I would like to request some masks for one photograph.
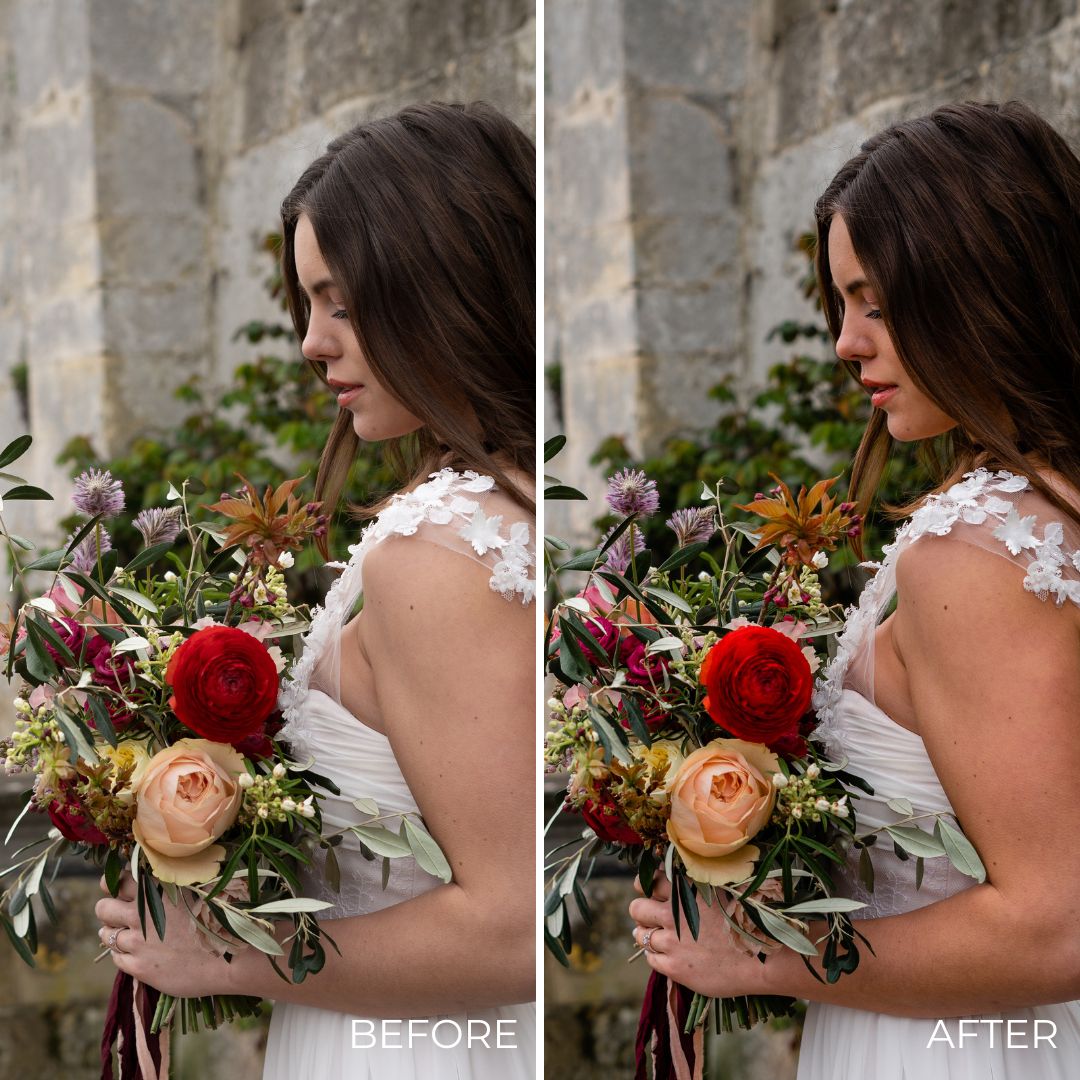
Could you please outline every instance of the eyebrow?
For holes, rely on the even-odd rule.
[[[328,289],[334,287],[335,283],[331,278],[323,278],[314,284],[309,292],[299,280],[297,282],[299,288],[302,293],[310,299],[311,295],[319,296]]]
[[[848,283],[843,290],[833,281],[832,286],[835,292],[842,296],[844,292],[853,297],[859,290],[868,286],[867,279],[860,278]]]

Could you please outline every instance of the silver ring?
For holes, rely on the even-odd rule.
[[[641,945],[644,951],[652,953],[656,951],[651,948],[650,942],[653,934],[657,928],[653,927],[645,931],[642,936]]]
[[[117,941],[119,934],[127,927],[120,927],[113,930],[108,940],[106,947],[110,952],[122,952],[124,951],[117,948]]]

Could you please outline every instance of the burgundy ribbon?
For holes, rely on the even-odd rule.
[[[120,1080],[158,1080],[162,1067],[161,1033],[150,1034],[149,1030],[159,997],[159,991],[147,985],[138,983],[129,974],[118,971],[112,988],[101,1044],[101,1080],[114,1080],[112,1057],[113,1047],[117,1047]],[[149,1053],[139,1054],[139,1043]],[[137,1011],[136,995],[142,997]],[[152,1064],[153,1072],[148,1071]]]
[[[683,1032],[693,997],[690,990],[653,971],[647,984],[635,1044],[636,1067],[635,1080],[648,1080],[647,1063],[651,1056],[653,1080],[702,1080],[704,1060],[702,1027],[697,1027],[690,1035]]]

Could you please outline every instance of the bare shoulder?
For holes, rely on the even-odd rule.
[[[1075,604],[1057,605],[1051,600],[1040,598],[1024,587],[1025,569],[991,550],[968,542],[953,533],[941,536],[925,536],[901,551],[896,562],[897,604],[895,631],[897,647],[905,664],[932,661],[939,670],[962,668],[969,672],[1003,663],[1024,666],[1057,661],[1080,671],[1080,658],[1075,651],[1080,628],[1080,611]]]

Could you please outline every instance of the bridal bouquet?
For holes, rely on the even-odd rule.
[[[719,492],[704,487],[701,506],[676,511],[667,522],[677,541],[675,553],[655,567],[639,523],[659,510],[656,484],[640,471],[623,470],[610,478],[606,500],[622,520],[594,547],[551,572],[584,571],[586,587],[553,599],[547,652],[549,673],[556,678],[545,745],[546,767],[569,774],[564,808],[580,814],[587,826],[582,838],[551,852],[545,904],[545,941],[564,965],[572,945],[569,898],[589,921],[583,886],[599,853],[614,855],[634,868],[648,896],[659,868],[670,881],[675,928],[698,936],[700,902],[720,909],[738,946],[761,958],[782,946],[816,959],[823,938],[822,964],[830,983],[858,966],[860,935],[850,916],[864,904],[836,895],[834,874],[853,846],[870,847],[882,829],[859,837],[852,799],[864,783],[830,760],[814,739],[813,680],[828,642],[844,622],[822,602],[818,575],[839,543],[862,527],[853,504],[834,500],[829,479],[794,495],[784,483],[739,508],[758,521],[724,521]],[[696,1031],[712,1011],[718,1032],[791,1012],[794,999],[773,997],[707,998],[667,985],[653,973],[638,1038],[639,1065],[650,1035],[663,1047]],[[890,838],[920,858],[935,853],[922,829],[890,827]],[[669,995],[683,1031],[666,1034]],[[812,942],[807,917],[824,918],[825,932]]]
[[[288,601],[282,570],[292,565],[292,552],[326,530],[318,503],[300,503],[293,479],[261,495],[248,483],[209,507],[221,521],[195,523],[188,500],[203,489],[193,481],[169,490],[167,507],[142,511],[133,522],[145,545],[121,566],[105,523],[124,509],[123,486],[108,473],[90,469],[76,480],[73,502],[87,520],[61,547],[19,567],[16,549],[31,551],[33,544],[0,526],[17,576],[33,570],[52,573],[49,590],[28,600],[0,630],[0,659],[16,689],[14,734],[0,746],[0,759],[9,773],[25,773],[31,783],[7,840],[26,812],[47,814],[53,824],[47,835],[21,848],[1,875],[0,922],[21,958],[33,966],[37,939],[35,906],[56,920],[50,889],[63,856],[74,852],[99,867],[114,897],[126,864],[134,880],[143,933],[165,931],[164,897],[190,914],[209,952],[227,957],[248,946],[266,953],[280,975],[298,982],[321,969],[326,955],[314,913],[331,905],[302,896],[298,870],[321,845],[330,865],[339,834],[323,836],[317,787],[339,794],[333,783],[288,756],[274,738],[282,722],[276,701],[286,661],[281,645],[307,628],[307,614]],[[153,1034],[167,1030],[176,1011],[183,1031],[258,1011],[258,998],[219,997],[179,1000],[136,985],[123,973],[117,976],[102,1050],[105,1074],[111,1077],[111,1045],[122,1028],[125,1076],[136,1052],[144,1075],[167,1073],[167,1037],[159,1047]],[[362,839],[386,858],[410,851],[402,838],[369,822]],[[0,478],[17,482],[4,499],[50,499],[50,495],[2,471]],[[0,452],[0,469],[7,469],[31,444],[25,435]],[[280,919],[292,923],[283,948],[274,932]]]

